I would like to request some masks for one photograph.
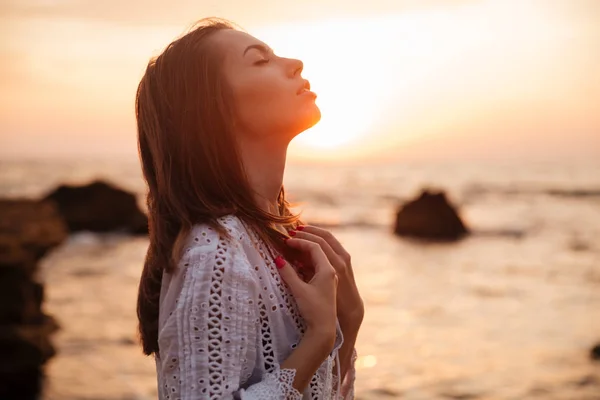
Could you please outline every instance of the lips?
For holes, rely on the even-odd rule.
[[[308,80],[304,79],[302,83],[302,85],[299,89],[298,88],[297,95],[299,95],[308,91],[310,91],[310,83]]]

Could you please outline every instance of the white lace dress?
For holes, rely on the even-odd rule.
[[[280,365],[294,349],[302,337],[306,327],[288,286],[284,284],[265,244],[235,216],[226,216],[218,220],[231,234],[233,241],[220,238],[217,232],[206,225],[195,225],[188,239],[176,272],[163,275],[160,297],[159,322],[159,355],[156,360],[159,400],[232,399],[294,399],[354,399],[354,390],[356,350],[353,350],[351,366],[343,378],[338,377],[340,372],[338,351],[344,340],[338,321],[334,349],[313,376],[309,385],[303,393],[298,392],[292,385],[296,369],[281,369]]]

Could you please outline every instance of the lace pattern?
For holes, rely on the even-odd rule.
[[[276,253],[271,247],[264,243],[252,229],[246,228],[248,229],[250,240],[257,250],[260,256],[265,263],[269,272],[279,291],[280,295],[283,299],[284,304],[280,304],[281,308],[285,305],[284,311],[292,317],[300,333],[304,334],[306,327],[305,323],[298,311],[296,303],[290,300],[291,294],[282,280],[276,267],[273,259],[270,255]]]
[[[279,400],[302,400],[302,394],[295,389],[292,385],[295,377],[296,371],[295,369],[281,369],[276,365],[273,371],[267,374],[263,381],[266,385],[256,385],[246,391],[241,392],[240,398],[243,400],[250,399]]]
[[[223,390],[229,389],[224,382],[221,367],[221,359],[223,336],[228,333],[228,328],[221,325],[221,320],[227,321],[230,317],[226,315],[221,315],[221,304],[226,301],[231,302],[233,297],[230,295],[226,298],[222,298],[221,286],[225,272],[224,267],[227,261],[226,248],[226,243],[222,240],[220,240],[215,257],[210,287],[210,294],[208,308],[208,376],[209,380],[208,384],[210,397],[223,396]],[[205,349],[199,348],[199,353]],[[231,357],[230,352],[225,355]],[[193,306],[192,311],[197,307]],[[196,321],[196,317],[191,318]],[[194,326],[194,330],[199,329]]]
[[[334,392],[332,398],[339,399],[354,399],[354,388],[356,373],[355,367],[357,358],[357,353],[356,348],[354,348],[351,356],[350,365],[348,370],[341,383],[339,392]]]

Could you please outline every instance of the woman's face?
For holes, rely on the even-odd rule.
[[[225,80],[232,91],[234,99],[237,130],[255,137],[265,138],[275,136],[287,141],[317,123],[321,116],[320,111],[315,103],[316,95],[309,90],[309,82],[301,77],[303,65],[301,61],[276,56],[267,45],[250,35],[236,30],[221,30],[213,37],[219,49],[225,52],[224,63]]]

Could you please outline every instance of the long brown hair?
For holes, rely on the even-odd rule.
[[[183,241],[195,224],[207,223],[222,235],[228,236],[227,231],[219,225],[217,219],[228,214],[235,214],[256,231],[262,239],[283,252],[281,244],[282,233],[275,229],[274,224],[293,226],[299,223],[298,216],[291,212],[282,186],[278,198],[279,215],[267,212],[257,206],[240,158],[232,127],[235,118],[231,94],[221,72],[222,56],[209,39],[216,31],[235,28],[231,23],[218,19],[205,19],[196,24],[189,32],[169,44],[161,54],[150,61],[138,87],[135,101],[139,152],[143,174],[148,186],[147,200],[150,242],[139,286],[137,306],[141,344],[146,355],[158,354],[158,322],[160,289],[163,271],[173,272],[179,259]]]

